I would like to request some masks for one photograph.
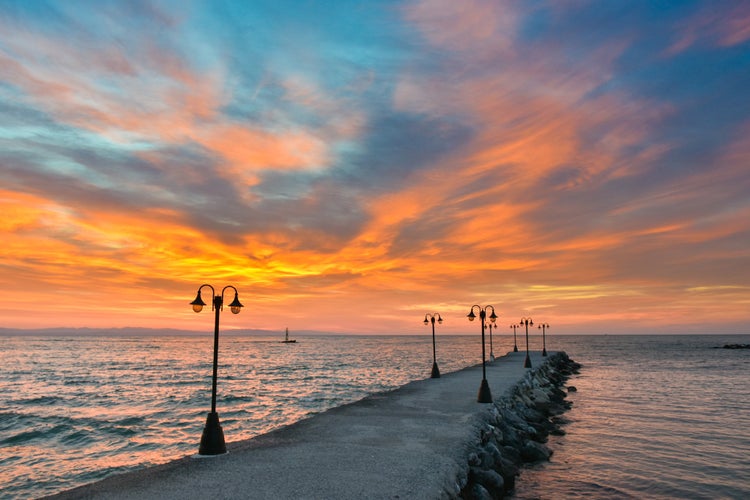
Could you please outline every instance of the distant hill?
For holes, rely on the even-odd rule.
[[[117,328],[84,328],[60,327],[58,328],[25,329],[0,328],[0,336],[204,336],[208,334],[213,334],[213,330],[189,330],[162,328],[125,327]],[[221,335],[265,336],[281,335],[278,331],[247,329],[221,329]]]

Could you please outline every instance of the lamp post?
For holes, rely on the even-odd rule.
[[[494,324],[498,319],[493,306],[488,305],[483,308],[478,305],[472,305],[470,312],[467,316],[469,321],[473,321],[476,317],[474,313],[474,308],[478,308],[481,321],[482,349],[482,370],[483,376],[478,395],[477,401],[481,403],[492,403],[493,399],[491,393],[486,377],[485,346],[485,327],[486,311],[489,307],[492,311],[488,319]]]
[[[546,323],[543,323],[537,327],[543,330],[543,347],[542,356],[547,356],[546,345],[546,329],[550,328],[550,325]]]
[[[526,356],[524,364],[524,368],[531,368],[532,364],[529,355],[528,325],[533,326],[533,322],[531,318],[525,317],[520,320],[520,325],[525,325],[526,329]]]
[[[440,374],[436,360],[436,354],[435,331],[435,327],[436,315],[438,324],[442,324],[442,319],[438,313],[431,314],[427,313],[424,320],[424,324],[427,325],[431,322],[432,326],[432,332],[433,354],[433,365],[431,374],[431,378],[440,378]]]
[[[490,337],[490,353],[489,358],[491,362],[494,362],[495,358],[493,350],[493,334],[492,336],[493,327],[497,327],[492,323],[491,323],[487,326],[489,327]]]
[[[199,455],[217,455],[226,453],[225,439],[216,409],[217,376],[219,333],[219,324],[220,312],[223,308],[225,291],[229,288],[233,289],[235,293],[234,299],[229,305],[232,314],[238,314],[243,306],[239,301],[237,289],[233,286],[225,286],[222,290],[221,295],[216,295],[214,288],[207,283],[199,287],[196,298],[191,304],[194,312],[199,313],[206,304],[201,297],[202,288],[207,287],[211,289],[212,297],[212,309],[215,313],[214,336],[213,365],[211,411],[208,415],[201,439],[199,450]]]
[[[518,352],[518,350],[516,338],[516,328],[520,325],[514,324],[513,324],[509,327],[513,329],[514,339],[514,352]]]

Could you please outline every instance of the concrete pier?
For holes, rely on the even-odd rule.
[[[482,378],[482,364],[456,372],[443,374],[441,378],[415,381],[392,391],[369,396],[357,402],[335,408],[274,431],[243,442],[227,443],[228,454],[212,457],[187,457],[159,466],[115,476],[52,496],[58,499],[86,498],[109,499],[177,499],[181,500],[210,498],[265,499],[416,499],[457,498],[467,476],[467,459],[495,405],[478,403],[477,394]],[[501,400],[531,371],[539,370],[548,360],[538,352],[531,353],[532,369],[524,369],[525,352],[512,352],[486,365],[487,378],[495,402]],[[425,377],[429,376],[429,365],[425,364]]]

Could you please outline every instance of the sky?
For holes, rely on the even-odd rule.
[[[200,285],[235,286],[245,307],[239,315],[221,313],[221,329],[315,330],[336,333],[429,333],[422,321],[426,313],[442,314],[438,333],[480,333],[480,325],[465,318],[472,305],[494,306],[502,333],[523,317],[550,324],[550,333],[745,333],[750,317],[750,5],[742,1],[428,0],[84,1],[0,0],[0,328],[135,327],[214,330],[210,307],[197,315],[189,307]]]

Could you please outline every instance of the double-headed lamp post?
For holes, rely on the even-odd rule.
[[[424,323],[425,325],[432,324],[432,333],[433,355],[433,365],[432,367],[431,378],[440,378],[440,374],[436,360],[436,352],[435,331],[435,327],[436,317],[438,323],[442,324],[442,319],[438,313],[430,314],[428,312],[425,316]]]
[[[232,314],[238,314],[243,306],[239,301],[237,289],[233,286],[225,286],[222,290],[221,295],[216,295],[214,288],[207,283],[199,287],[196,298],[191,304],[194,312],[199,313],[206,304],[201,297],[202,288],[207,287],[211,289],[212,297],[212,308],[215,312],[213,364],[211,411],[208,415],[201,439],[199,451],[199,455],[217,455],[226,453],[226,446],[223,432],[216,409],[217,377],[220,312],[223,308],[225,291],[229,288],[233,289],[235,293],[234,299],[229,305]]]
[[[529,325],[533,326],[533,322],[531,318],[525,317],[520,319],[520,325],[525,325],[526,329],[526,356],[524,364],[524,368],[532,368],[532,365],[529,354],[529,350],[528,329]]]
[[[514,352],[518,352],[517,342],[516,337],[516,328],[520,325],[515,324],[509,325],[511,326],[509,327],[513,329],[514,341]]]
[[[546,323],[543,323],[537,327],[540,329],[542,329],[543,333],[543,349],[542,354],[543,356],[547,356],[546,345],[546,329],[550,328],[550,325]]]
[[[476,317],[474,313],[474,308],[478,308],[481,321],[482,349],[482,370],[483,376],[478,395],[477,401],[481,403],[492,403],[493,399],[491,393],[486,377],[485,348],[485,328],[486,310],[491,309],[491,313],[489,317],[490,321],[494,324],[498,319],[493,306],[489,305],[485,306],[484,308],[478,305],[472,305],[470,312],[467,316],[469,321],[473,321]]]

